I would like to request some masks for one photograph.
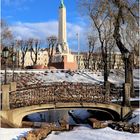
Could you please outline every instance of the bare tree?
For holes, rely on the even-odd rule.
[[[91,66],[90,62],[93,60],[93,53],[97,39],[96,37],[92,36],[88,36],[88,54],[87,52],[84,64],[86,69],[89,69]]]
[[[37,64],[38,54],[41,48],[41,44],[40,46],[41,42],[41,41],[37,39],[29,39],[28,42],[29,48],[31,55],[31,59],[33,63],[33,65],[36,65]]]
[[[2,70],[4,66],[7,61],[7,66],[10,67],[12,66],[12,57],[11,57],[13,53],[12,49],[13,39],[14,41],[13,35],[6,21],[2,19],[1,19],[0,23],[1,27],[0,34],[1,34],[0,38],[1,46],[0,44],[0,48],[2,51],[4,47],[7,47],[9,50],[9,55],[7,59],[4,59],[2,55],[1,53],[1,64]]]
[[[21,48],[20,44],[20,40],[15,40],[14,42],[14,46],[16,54],[16,67],[19,68],[20,66],[20,46]]]
[[[5,20],[1,20],[0,22],[1,26],[1,32],[0,30],[1,36],[0,38],[1,42],[1,48],[2,46],[1,50],[2,49],[6,46],[6,47],[10,47],[11,45],[12,40],[13,42],[13,36],[11,31],[6,21]]]
[[[101,29],[100,31],[101,26],[104,22],[105,19],[108,19],[113,21],[113,29],[114,27],[113,37],[115,40],[116,44],[120,51],[122,55],[122,58],[124,62],[124,64],[126,60],[125,55],[127,52],[129,53],[128,62],[127,82],[128,83],[130,83],[131,87],[131,95],[135,94],[134,93],[133,84],[133,58],[132,51],[129,50],[122,40],[121,32],[120,31],[121,27],[127,26],[132,31],[132,27],[135,34],[135,39],[137,38],[138,22],[139,21],[138,12],[139,3],[137,0],[131,1],[133,0],[99,0],[101,1],[96,0],[92,1],[88,0],[87,1],[81,0],[83,2],[83,6],[86,7],[87,10],[90,11],[88,14],[91,18],[97,28],[97,30],[99,34],[99,38],[101,43],[101,48],[103,46],[104,40],[101,39]],[[101,20],[101,24],[98,24],[99,22],[100,21],[95,19],[99,19]],[[129,44],[128,41],[127,44]],[[98,16],[99,18],[96,17]],[[133,46],[134,48],[134,43]],[[130,25],[128,26],[126,25]]]
[[[28,41],[24,40],[18,40],[17,43],[20,48],[21,52],[21,66],[24,70],[25,57],[29,47],[28,45]]]
[[[105,55],[104,59],[105,57],[104,64],[104,71],[105,71],[104,75],[107,74],[107,77],[109,75],[111,67],[112,53],[113,48],[114,50],[115,45],[115,41],[113,37],[113,24],[112,19],[106,19],[103,24],[103,29],[102,29],[104,41],[104,51]]]
[[[48,49],[49,63],[47,64],[51,64],[52,62],[53,55],[54,51],[54,48],[57,42],[57,37],[55,36],[51,36],[47,38]]]
[[[86,1],[83,0],[79,2],[81,6],[81,7],[85,8],[84,13],[85,11],[92,20],[94,29],[95,29],[98,35],[99,40],[101,49],[102,59],[104,70],[104,82],[108,81],[108,72],[107,55],[108,52],[106,51],[109,49],[107,49],[112,39],[111,34],[112,36],[113,31],[112,24],[113,24],[112,20],[108,18],[108,13],[106,14],[102,14],[103,12],[102,7],[103,9],[106,3],[104,0],[98,1],[97,0],[93,1],[88,0]],[[100,4],[101,2],[102,4],[102,5]]]
[[[134,96],[134,90],[133,73],[133,63],[134,59],[133,55],[133,51],[129,50],[125,44],[123,42],[121,38],[120,30],[122,25],[125,24],[127,24],[127,27],[132,30],[130,27],[132,27],[133,24],[133,30],[135,30],[135,35],[138,28],[137,19],[138,11],[137,6],[138,8],[138,3],[136,2],[131,2],[131,4],[130,5],[129,1],[113,0],[112,1],[112,2],[117,9],[116,12],[114,23],[114,32],[113,36],[120,51],[122,55],[122,58],[125,64],[126,59],[125,55],[127,51],[129,54],[128,59],[127,76],[126,82],[131,84],[131,96]],[[127,42],[131,48],[131,46],[130,43],[127,39]],[[132,35],[133,34],[129,35],[131,37]],[[136,35],[135,37],[137,38]]]

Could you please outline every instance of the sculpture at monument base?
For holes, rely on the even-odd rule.
[[[65,69],[76,70],[78,68],[77,63],[74,57],[74,55],[70,54],[55,54],[52,60],[52,62],[47,66],[50,67],[55,67],[57,69]]]

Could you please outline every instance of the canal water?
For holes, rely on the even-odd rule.
[[[56,123],[62,120],[64,120],[71,125],[80,124],[87,124],[87,119],[90,118],[95,118],[99,120],[110,120],[111,118],[111,117],[104,113],[96,110],[85,110],[81,109],[71,110],[57,110],[53,109],[55,110],[51,110],[43,112],[36,113],[28,115],[29,116],[24,117],[23,121],[39,122]]]

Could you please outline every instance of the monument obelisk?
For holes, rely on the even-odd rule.
[[[66,8],[64,4],[63,0],[61,0],[61,3],[59,7],[59,21],[58,36],[58,49],[60,53],[69,53],[69,50],[67,41],[67,37],[66,24]]]
[[[61,0],[61,3],[59,7],[59,22],[58,37],[58,42],[59,48],[61,47],[62,51],[61,49],[62,53],[69,53],[68,45],[67,40],[66,24],[66,8],[64,4],[63,0]]]
[[[49,64],[48,65],[56,68],[57,69],[69,69],[73,70],[77,69],[77,62],[75,60],[74,55],[73,55],[70,53],[67,41],[67,37],[66,22],[66,8],[64,4],[63,0],[61,0],[61,2],[59,8],[59,18],[58,35],[58,42],[56,48],[56,52],[53,57],[52,62]]]

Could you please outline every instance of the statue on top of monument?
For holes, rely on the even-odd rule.
[[[65,1],[61,0],[61,4],[64,4],[64,2]]]
[[[61,0],[61,4],[59,8],[62,8],[66,6],[64,6],[64,2],[65,1]]]

